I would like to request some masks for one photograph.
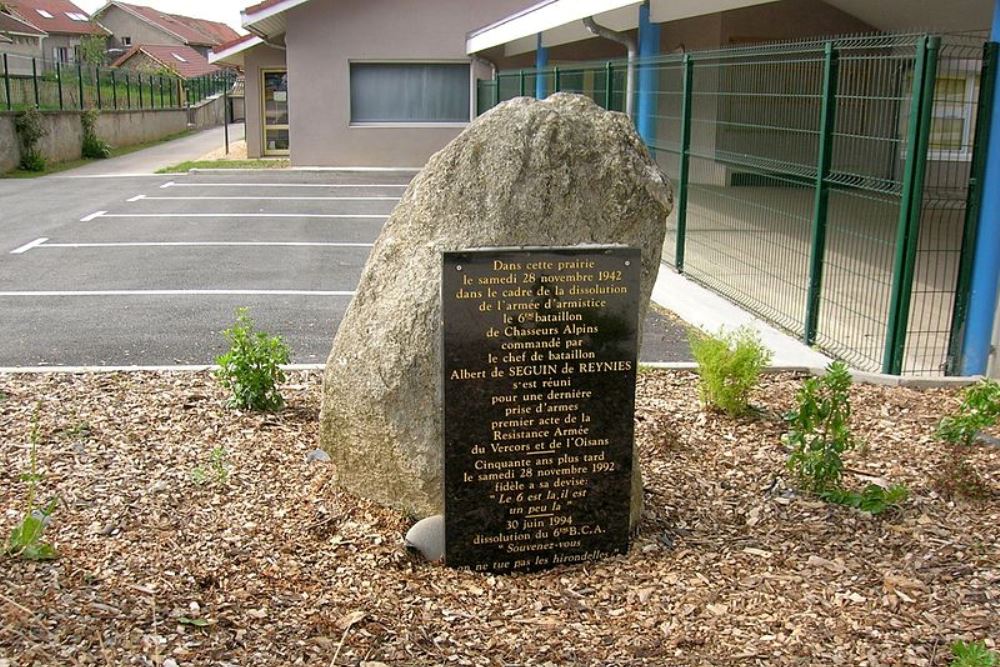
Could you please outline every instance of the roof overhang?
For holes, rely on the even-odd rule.
[[[273,41],[278,37],[286,32],[287,26],[284,13],[289,10],[305,3],[310,0],[281,0],[273,3],[261,3],[257,9],[250,7],[241,12],[243,27],[250,32],[263,38],[268,41]]]
[[[0,32],[0,43],[11,43],[14,41],[8,37],[4,34]]]
[[[537,46],[537,35],[542,35],[542,46],[549,47],[588,39],[594,37],[582,24],[582,18],[593,17],[597,23],[618,31],[637,29],[641,0],[544,0],[544,1],[469,34],[466,41],[466,52],[470,54],[503,45],[508,56],[533,51]],[[777,0],[650,0],[650,20],[656,24],[773,2]]]
[[[250,35],[242,41],[217,51],[210,51],[208,55],[208,61],[212,64],[222,64],[243,67],[244,63],[245,52],[265,43],[261,37],[254,35]]]

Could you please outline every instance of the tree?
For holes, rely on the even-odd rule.
[[[106,38],[102,35],[88,35],[82,39],[79,47],[80,59],[85,63],[91,65],[103,65],[105,60],[106,46]]]

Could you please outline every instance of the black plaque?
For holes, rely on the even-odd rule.
[[[590,247],[586,248],[496,249],[444,253],[442,283],[444,398],[446,561],[451,566],[498,572],[535,569],[599,559],[628,549],[640,268],[640,251],[624,247]]]

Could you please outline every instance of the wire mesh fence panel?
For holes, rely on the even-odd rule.
[[[636,105],[651,117],[635,118],[656,161],[675,185],[675,210],[668,219],[663,261],[793,334],[864,370],[914,374],[948,373],[961,326],[970,247],[969,234],[977,119],[989,115],[980,105],[984,56],[982,36],[881,35],[745,47],[665,56],[634,62],[636,69],[653,70],[654,89],[641,92],[655,103]],[[534,76],[542,78],[546,95],[555,89],[586,95],[604,107],[625,108],[627,62],[615,61],[500,73],[500,99],[535,93]],[[479,83],[481,112],[494,104],[481,97],[495,92],[488,81]]]

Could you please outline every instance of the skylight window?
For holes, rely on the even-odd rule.
[[[185,63],[189,62],[184,58],[176,53],[171,53],[171,54],[174,58],[180,62]]]
[[[36,9],[37,13],[44,18],[48,19],[52,19],[54,18],[52,14],[47,11],[43,9]]]
[[[84,14],[73,12],[65,12],[66,16],[70,18],[71,20],[81,22],[85,22],[89,20],[88,16]]]

